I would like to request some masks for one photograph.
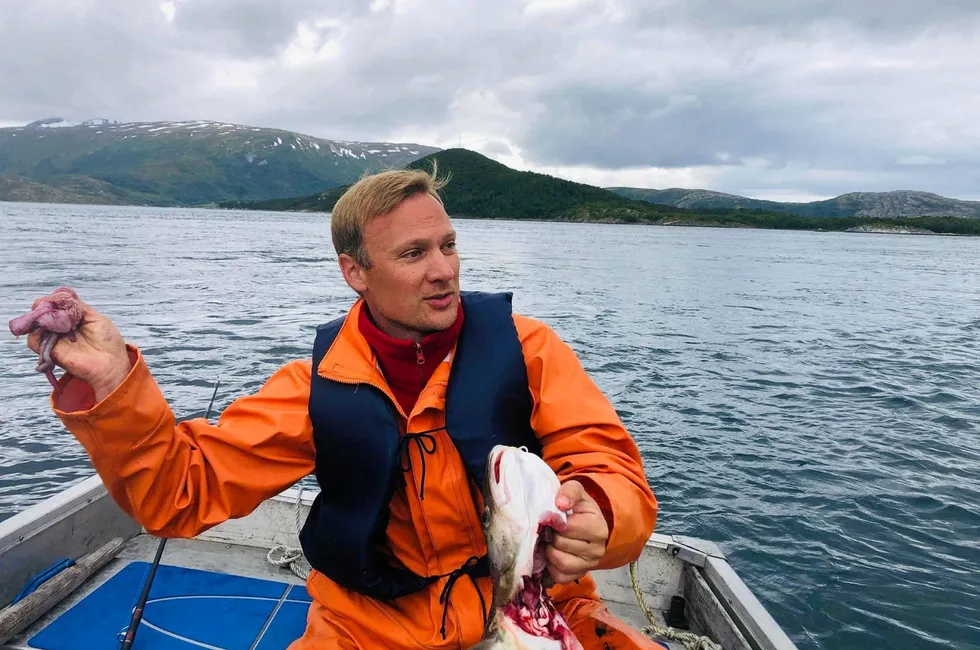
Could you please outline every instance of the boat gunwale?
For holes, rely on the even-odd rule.
[[[755,650],[796,650],[795,645],[737,573],[719,548],[711,541],[693,537],[654,532],[644,543],[645,552],[663,553],[669,560],[678,561],[696,570],[709,586],[715,605],[725,611]],[[87,508],[110,496],[100,477],[94,474],[0,522],[0,559],[14,548],[27,543],[45,531],[72,517],[77,516]],[[298,498],[302,506],[311,507],[319,490],[292,486],[258,504],[271,503],[283,507],[295,507]],[[147,532],[112,501],[113,508],[132,525],[133,533],[128,539]],[[92,551],[105,541],[98,537],[87,540]],[[28,572],[28,576],[42,570],[44,566],[22,568],[17,573]],[[13,593],[6,598],[0,593],[0,609],[8,603]],[[207,540],[210,534],[207,530],[196,538]],[[619,567],[608,572],[628,571],[628,567]],[[630,581],[627,573],[626,584]]]
[[[0,522],[0,557],[11,549],[47,528],[75,514],[92,503],[97,499],[108,496],[108,491],[98,474],[94,474],[16,513],[12,516]]]
[[[726,559],[709,557],[704,568],[698,569],[719,602],[747,639],[761,650],[796,650],[796,646]]]
[[[143,528],[126,515],[111,498],[100,478],[97,474],[81,480],[0,522],[0,611],[8,605],[29,580],[58,561],[67,558],[76,561],[83,556],[98,549],[112,538],[120,537],[128,542],[140,534]]]

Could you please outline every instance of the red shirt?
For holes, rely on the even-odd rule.
[[[417,343],[406,339],[394,339],[380,330],[369,315],[369,309],[366,304],[360,313],[358,328],[376,354],[382,372],[390,388],[406,414],[410,413],[419,395],[436,368],[445,358],[455,343],[463,322],[462,305],[458,306],[458,316],[454,324],[447,329],[430,334]]]

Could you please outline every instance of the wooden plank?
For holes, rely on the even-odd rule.
[[[684,595],[686,602],[686,615],[691,623],[725,650],[752,650],[747,639],[742,635],[737,626],[714,595],[698,568],[688,564],[684,569],[685,586]]]
[[[72,566],[68,567],[40,585],[35,591],[20,601],[0,611],[0,643],[4,643],[12,637],[29,626],[67,596],[118,554],[125,546],[126,540],[118,536],[95,551],[82,557]]]

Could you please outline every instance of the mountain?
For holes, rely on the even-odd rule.
[[[73,123],[52,117],[20,127],[0,128],[0,176],[20,179],[17,193],[0,189],[0,200],[58,200],[87,202],[142,203],[153,205],[197,205],[237,199],[256,200],[304,194],[353,182],[364,173],[390,167],[398,167],[440,149],[414,144],[331,141],[289,131],[207,121],[119,123],[102,119]]]
[[[932,193],[916,191],[892,191],[890,192],[858,192],[845,194],[828,200],[804,204],[807,208],[798,213],[803,215],[824,216],[900,217],[907,216],[944,216],[974,218],[980,218],[980,201],[965,201],[945,197]]]
[[[448,149],[421,158],[405,166],[411,169],[432,169],[434,162],[440,176],[449,176],[451,180],[440,193],[449,214],[460,217],[619,222],[628,223],[657,220],[667,215],[687,215],[686,210],[629,199],[598,187],[569,181],[539,173],[515,170],[478,153],[463,149]],[[225,202],[220,207],[272,210],[300,210],[329,212],[347,187],[338,187],[320,193],[288,199],[281,199],[258,202]]]
[[[946,217],[906,218],[841,217],[833,219],[795,215],[782,212],[730,207],[704,208],[685,208],[628,198],[606,189],[565,180],[542,174],[515,170],[478,153],[462,149],[449,149],[431,154],[407,164],[407,168],[431,170],[435,165],[441,177],[449,176],[449,182],[440,192],[448,213],[454,217],[527,219],[561,221],[691,226],[870,232],[947,233],[980,235],[980,220]],[[261,201],[229,201],[218,204],[220,208],[253,210],[330,212],[349,185],[301,196]]]
[[[434,162],[440,175],[449,174],[451,181],[440,193],[450,214],[464,217],[563,220],[607,219],[613,221],[630,221],[659,218],[666,214],[675,214],[686,211],[628,199],[598,187],[565,180],[550,175],[512,169],[483,155],[463,149],[450,149],[424,157],[407,165],[409,169],[432,169]]]
[[[693,209],[748,209],[783,212],[808,217],[863,217],[886,218],[932,216],[980,218],[980,202],[957,200],[926,192],[910,191],[870,192],[849,193],[827,200],[804,203],[779,202],[753,199],[741,196],[699,189],[672,188],[663,190],[623,187],[609,187],[608,189],[628,198],[644,200],[654,203]]]
[[[753,199],[745,197],[708,190],[696,189],[672,188],[662,190],[626,187],[608,187],[607,189],[628,198],[692,209],[736,209],[741,208],[748,209],[788,211],[780,208],[793,204]]]

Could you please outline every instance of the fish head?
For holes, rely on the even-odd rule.
[[[500,607],[517,600],[523,591],[534,583],[540,586],[546,566],[545,547],[555,532],[564,532],[567,525],[566,515],[554,504],[560,485],[557,476],[541,457],[522,448],[497,445],[490,452],[486,469],[484,492],[485,509],[484,526],[488,550],[488,557],[495,586],[494,600]]]

